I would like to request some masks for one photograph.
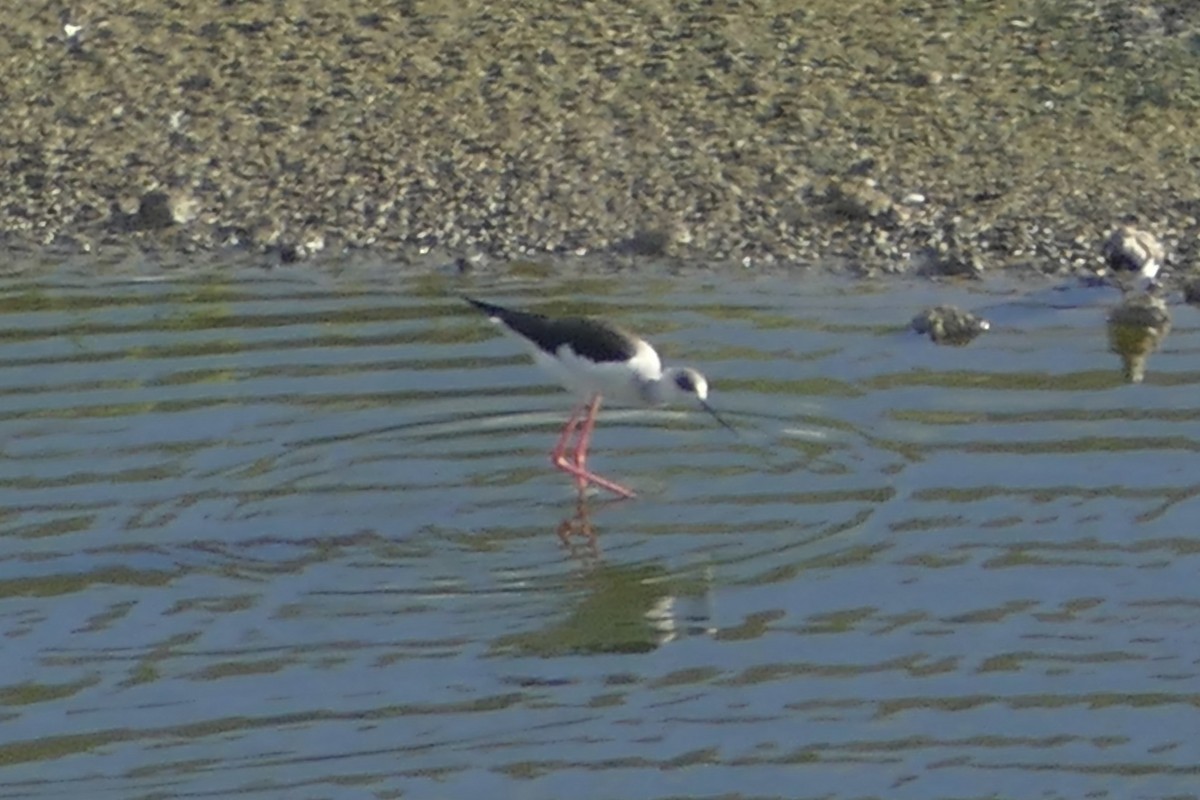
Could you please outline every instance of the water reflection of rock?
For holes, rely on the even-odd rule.
[[[990,328],[990,322],[970,312],[948,305],[940,305],[924,309],[912,319],[911,328],[919,334],[927,334],[932,341],[939,344],[962,345],[967,344],[979,335]]]
[[[1166,302],[1154,294],[1132,294],[1110,311],[1108,319],[1109,349],[1121,357],[1125,381],[1139,384],[1144,378],[1148,356],[1158,348],[1169,333],[1171,326],[1171,317]]]

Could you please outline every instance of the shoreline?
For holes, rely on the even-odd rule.
[[[1023,2],[965,12],[950,4],[837,3],[729,2],[701,6],[652,0],[631,5],[530,3],[498,11],[483,3],[340,3],[335,10],[249,0],[220,10],[139,0],[91,6],[84,17],[46,5],[0,33],[0,86],[13,111],[1,121],[0,234],[10,249],[57,257],[102,252],[265,255],[277,262],[330,258],[348,248],[410,265],[436,257],[466,269],[485,261],[536,260],[582,254],[627,270],[647,261],[886,274],[980,275],[1005,269],[1083,275],[1102,267],[1100,244],[1117,222],[1132,221],[1161,237],[1175,278],[1188,271],[1195,256],[1200,175],[1193,165],[1200,77],[1191,46],[1200,34],[1200,14],[1165,3]]]

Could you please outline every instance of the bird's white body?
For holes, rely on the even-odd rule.
[[[579,399],[586,400],[597,394],[602,394],[609,403],[630,406],[655,405],[647,390],[647,385],[660,381],[662,377],[661,361],[655,350],[645,341],[639,340],[636,354],[627,362],[596,363],[576,354],[568,344],[561,345],[553,357],[534,346],[525,345],[538,366]]]
[[[653,406],[669,404],[690,398],[704,400],[707,396],[707,380],[696,371],[686,368],[663,369],[659,355],[647,341],[637,338],[635,356],[624,362],[594,362],[579,355],[567,344],[560,345],[553,357],[501,323],[500,328],[512,338],[520,342],[539,367],[580,400],[587,400],[599,394],[611,405],[634,406]],[[685,391],[678,388],[673,379],[677,373],[688,372],[693,379],[694,391]]]

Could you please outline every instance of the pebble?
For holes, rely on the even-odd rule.
[[[965,345],[990,328],[990,322],[971,312],[963,310],[951,305],[938,305],[923,310],[912,319],[911,327],[916,333],[928,335],[931,341],[938,344]]]

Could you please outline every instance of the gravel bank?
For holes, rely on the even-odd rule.
[[[1099,243],[1117,220],[1131,219],[1162,237],[1171,253],[1167,269],[1182,273],[1194,258],[1200,178],[1196,120],[1200,97],[1200,7],[1190,2],[888,2],[641,0],[637,2],[484,2],[233,0],[219,4],[100,0],[81,6],[30,6],[0,32],[0,192],[0,233],[9,245],[72,252],[117,248],[187,251],[232,247],[274,251],[285,258],[334,257],[345,248],[375,248],[400,262],[430,249],[451,259],[480,253],[505,259],[589,252],[694,259],[712,263],[815,265],[866,271],[1090,270],[1100,265]]]

